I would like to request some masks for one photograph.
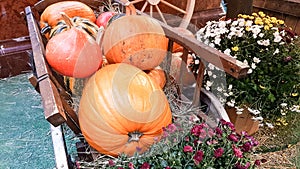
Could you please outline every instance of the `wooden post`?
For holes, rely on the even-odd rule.
[[[226,0],[227,4],[227,12],[226,17],[229,18],[235,18],[239,15],[237,14],[252,14],[252,8],[253,0]]]

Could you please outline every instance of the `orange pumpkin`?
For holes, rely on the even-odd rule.
[[[163,132],[162,128],[171,123],[172,117],[169,105],[166,96],[160,87],[154,82],[150,78],[146,73],[132,65],[122,63],[117,64],[111,64],[102,68],[90,77],[82,93],[79,109],[79,121],[82,133],[89,145],[101,153],[110,155],[117,156],[121,153],[132,155],[136,152],[142,153],[148,149],[153,143],[159,139]]]
[[[159,67],[155,67],[157,68],[147,71],[146,72],[151,78],[152,79],[162,88],[165,86],[166,82],[166,78],[165,71]]]
[[[84,18],[88,19],[92,22],[95,23],[96,19],[96,17],[93,11],[90,7],[83,3],[78,1],[62,1],[50,5],[45,9],[41,15],[40,20],[40,24],[41,28],[48,26],[49,28],[50,29],[57,25],[57,24],[62,18],[60,14],[62,12],[63,12],[71,18],[75,17],[75,16]]]
[[[99,46],[93,38],[93,37],[88,34],[81,29],[71,25],[71,28],[65,31],[58,34],[49,40],[46,46],[46,59],[51,67],[56,71],[64,76],[68,76],[78,78],[84,78],[88,77],[97,71],[101,67],[102,61],[102,54],[101,50]],[[68,24],[73,24],[68,18],[64,18]]]
[[[168,41],[161,26],[156,20],[152,18],[147,16],[135,15],[128,15],[120,18],[111,23],[107,28],[104,34],[103,39],[103,48],[104,54],[109,63],[119,63],[123,62],[126,63],[131,64],[143,70],[150,70],[154,68],[160,64],[166,56],[167,50],[167,45]]]

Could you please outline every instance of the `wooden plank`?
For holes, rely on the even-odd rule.
[[[294,30],[299,36],[300,34],[300,19],[299,17],[295,26]]]
[[[284,21],[285,21],[285,23],[287,26],[292,28],[292,30],[293,30],[296,31],[294,30],[298,27],[296,27],[297,23],[300,19],[300,17],[288,16],[287,16]]]
[[[39,85],[39,89],[42,97],[42,102],[43,104],[45,117],[52,125],[57,126],[61,124],[66,121],[66,117],[60,97],[56,87],[50,79],[49,74],[50,70],[44,58],[44,47],[38,27],[33,15],[30,7],[26,7],[25,10],[27,23],[28,25],[29,34],[31,41],[33,56],[34,62],[36,69],[36,73]]]
[[[300,16],[300,1],[295,1],[297,0],[291,1],[293,0],[286,1],[288,0],[253,0],[253,7],[259,8],[263,10],[264,9],[270,10],[278,13],[282,13],[287,14],[298,17]]]
[[[227,73],[231,75],[236,78],[241,78],[246,76],[248,71],[249,67],[240,61],[237,60],[203,43],[194,38],[190,38],[177,31],[176,31],[171,27],[161,22],[160,23],[164,30],[167,37],[173,41],[179,44],[185,48],[193,52],[202,59],[202,60],[213,64]]]
[[[79,128],[79,123],[77,115],[75,112],[66,100],[66,94],[61,92],[65,92],[63,88],[62,90],[59,89],[58,88],[59,94],[58,98],[59,97],[61,98],[62,104],[64,108],[66,116],[66,123],[72,131],[76,134],[77,134],[81,133],[80,126]],[[36,90],[40,93],[39,86],[38,82],[36,77],[32,75],[29,79],[30,83],[34,86]]]

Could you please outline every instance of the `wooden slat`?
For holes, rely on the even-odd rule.
[[[298,17],[300,16],[300,1],[293,0],[295,1],[287,0],[253,0],[253,7],[270,10],[278,13],[282,13],[287,14]]]
[[[248,71],[249,67],[240,61],[237,60],[203,43],[194,38],[190,38],[179,32],[174,30],[173,28],[161,22],[160,23],[164,30],[167,37],[173,41],[179,44],[193,52],[202,59],[202,60],[213,64],[227,73],[231,75],[236,78],[241,78],[246,76]]]
[[[31,42],[33,55],[37,78],[39,85],[40,95],[41,93],[45,117],[53,126],[57,126],[61,124],[66,121],[66,117],[60,97],[56,87],[50,79],[49,74],[50,70],[44,58],[44,47],[38,27],[33,15],[30,7],[26,7],[25,10],[29,33],[30,38]]]

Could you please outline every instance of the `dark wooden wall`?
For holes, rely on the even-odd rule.
[[[255,12],[262,11],[271,16],[272,16],[276,17],[285,21],[286,25],[287,25],[293,29],[299,36],[300,34],[300,0],[253,0],[253,11]]]
[[[0,31],[0,40],[4,40],[9,39],[20,37],[28,35],[28,32],[24,16],[21,15],[21,12],[23,12],[26,6],[32,6],[39,0],[0,0],[0,24],[1,22]]]

